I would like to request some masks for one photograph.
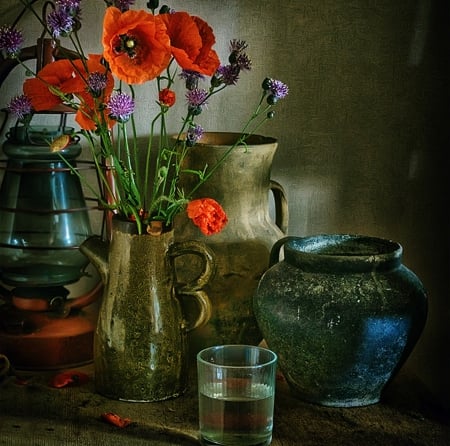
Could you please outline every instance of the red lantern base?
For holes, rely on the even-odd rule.
[[[99,306],[95,303],[102,290],[101,284],[97,284],[93,290],[82,296],[75,299],[67,299],[65,305],[59,306],[56,311],[51,307],[51,300],[12,295],[6,304],[0,307],[0,353],[6,356],[14,369],[21,370],[49,370],[69,368],[78,366],[92,362],[93,356],[93,339]]]

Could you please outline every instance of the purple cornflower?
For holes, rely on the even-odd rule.
[[[56,38],[69,35],[73,31],[80,27],[81,11],[80,4],[81,0],[56,0],[56,8],[47,15],[47,24],[52,35]]]
[[[87,81],[88,87],[88,91],[95,97],[100,97],[100,96],[102,92],[106,87],[107,83],[107,77],[105,73],[95,72],[93,72],[89,74]]]
[[[204,130],[201,126],[197,124],[192,124],[189,128],[187,132],[186,141],[187,145],[191,147],[195,145],[200,138],[202,137]]]
[[[289,89],[287,85],[282,82],[281,81],[269,78],[265,80],[265,84],[262,85],[264,89],[269,91],[271,95],[273,95],[278,101],[278,99],[282,99],[286,97],[289,91]]]
[[[218,68],[216,73],[214,76],[217,81],[221,84],[230,85],[235,85],[239,79],[240,69],[239,65],[232,64],[227,65],[222,65]]]
[[[230,41],[230,54],[228,60],[229,64],[220,66],[211,80],[212,87],[217,87],[223,84],[229,86],[237,84],[241,70],[250,70],[252,64],[250,59],[244,51],[248,46],[246,42],[242,40],[237,40],[235,39]]]
[[[30,98],[24,94],[13,97],[7,107],[8,112],[12,114],[15,118],[21,121],[25,118],[32,113],[32,106]]]
[[[58,9],[64,9],[68,11],[72,11],[77,14],[80,8],[80,4],[81,0],[55,0],[55,4]]]
[[[246,42],[241,40],[234,39],[230,41],[229,51],[230,49],[229,61],[231,65],[237,65],[240,69],[247,70],[251,70],[251,61],[247,54],[244,52],[248,46]]]
[[[63,8],[62,8],[51,11],[47,16],[47,24],[51,33],[54,38],[57,38],[61,36],[66,36],[70,34],[74,29],[76,23],[74,18],[69,11]]]
[[[230,42],[229,49],[232,54],[234,52],[238,53],[242,53],[243,51],[247,49],[248,45],[246,42],[247,41],[242,40],[232,39]]]
[[[106,4],[109,6],[113,6],[121,10],[121,12],[124,12],[129,10],[131,6],[133,6],[135,2],[135,0],[105,0]]]
[[[250,70],[252,65],[252,63],[250,59],[246,53],[243,53],[236,56],[235,65],[240,66],[238,67],[242,70]]]
[[[184,70],[180,73],[179,77],[184,80],[185,80],[185,85],[188,90],[193,90],[198,88],[198,84],[199,80],[201,80],[206,79],[204,75],[198,72],[190,70]]]
[[[188,102],[188,108],[193,114],[197,114],[201,113],[202,108],[206,107],[207,105],[208,91],[204,89],[195,89],[189,90],[186,94],[187,104]]]
[[[134,111],[135,107],[135,103],[132,97],[125,93],[117,92],[111,96],[106,106],[109,112],[109,116],[119,122],[127,122]]]
[[[24,40],[22,32],[8,25],[0,26],[0,51],[4,52],[5,56],[12,58],[16,57],[19,53]]]

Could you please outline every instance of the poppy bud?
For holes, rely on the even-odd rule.
[[[210,82],[212,87],[215,88],[219,87],[222,83],[222,82],[215,74],[213,77],[212,75]]]
[[[147,2],[147,7],[152,10],[155,10],[159,5],[159,0],[151,0]]]
[[[267,98],[267,103],[270,105],[274,105],[278,102],[279,98],[276,96],[272,94],[270,94]]]
[[[234,51],[232,52],[231,52],[228,59],[230,64],[235,64],[237,61],[238,56],[238,52]]]
[[[275,113],[272,109],[272,111],[269,111],[267,114],[267,118],[269,119],[273,119],[275,115]]]
[[[160,9],[159,13],[161,14],[165,14],[170,13],[170,9],[171,10],[169,6],[165,5],[163,5]]]
[[[189,111],[193,116],[197,116],[201,114],[202,110],[201,106],[192,106],[188,107]]]
[[[271,79],[269,78],[265,78],[263,82],[262,81],[262,86],[263,90],[269,90],[270,88],[270,83]]]

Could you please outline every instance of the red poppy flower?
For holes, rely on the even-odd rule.
[[[129,10],[123,13],[118,8],[108,7],[104,16],[102,41],[104,50],[104,57],[108,62],[114,75],[120,79],[130,84],[139,84],[153,79],[161,73],[168,65],[171,57],[169,36],[166,31],[166,27],[159,15],[155,16],[143,10]]]
[[[62,86],[63,91],[67,89],[68,93],[76,94],[81,101],[81,105],[76,114],[75,119],[82,129],[87,130],[95,130],[98,124],[107,125],[110,129],[117,122],[109,118],[100,106],[109,99],[114,87],[114,79],[110,71],[109,72],[101,62],[102,55],[95,55],[91,54],[86,62],[87,72],[85,70],[85,65],[80,61],[76,61],[76,65],[78,74]],[[87,89],[86,80],[89,74],[94,72],[105,73],[107,77],[106,84],[102,97],[94,99],[93,95]]]
[[[170,37],[172,54],[183,69],[195,71],[207,75],[213,75],[219,66],[220,62],[217,53],[211,48],[215,43],[215,38],[212,28],[204,21],[197,17],[191,16],[185,12],[178,12],[171,14],[161,14],[160,16],[167,26],[167,32]]]
[[[163,105],[170,107],[174,105],[176,100],[176,96],[174,91],[173,91],[168,88],[165,88],[159,92],[159,102]]]
[[[190,219],[192,219],[193,223],[200,228],[201,232],[206,235],[211,235],[220,232],[226,224],[228,220],[223,208],[214,200],[210,198],[206,198],[202,199],[196,199],[188,203],[187,208],[187,214]]]
[[[43,111],[48,110],[63,102],[62,98],[52,92],[50,87],[54,87],[61,90],[61,86],[70,79],[71,79],[74,72],[74,68],[69,60],[63,59],[46,65],[38,72],[37,77],[28,79],[24,82],[23,89],[24,93],[30,98],[34,110],[39,111]]]
[[[115,122],[103,117],[98,109],[98,105],[109,97],[114,87],[114,80],[111,73],[106,71],[105,67],[100,63],[101,55],[90,55],[86,61],[65,59],[53,62],[45,66],[38,72],[36,77],[25,81],[23,88],[25,94],[30,98],[33,108],[37,111],[43,111],[48,110],[63,102],[63,98],[58,95],[57,91],[67,95],[76,95],[80,100],[81,104],[75,118],[80,127],[86,130],[95,130],[96,126],[96,122],[102,122],[102,118],[110,128]],[[107,77],[103,98],[94,99],[92,95],[87,89],[87,79],[89,74],[95,72],[105,73]]]

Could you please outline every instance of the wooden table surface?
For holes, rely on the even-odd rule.
[[[26,373],[27,385],[20,384],[15,376],[6,377],[0,384],[0,445],[48,446],[57,445],[84,445],[88,446],[117,445],[198,445],[198,403],[194,376],[191,377],[191,385],[185,394],[178,398],[156,403],[131,403],[109,400],[94,392],[91,366],[75,369],[88,374],[90,378],[88,383],[75,387],[54,388],[49,386],[50,379],[56,372]],[[281,376],[277,383],[274,423],[273,446],[344,445],[391,445],[400,446],[421,445],[450,446],[450,422],[445,414],[431,410],[429,406],[413,397],[415,387],[408,382],[393,383],[382,403],[359,408],[329,408],[307,403],[293,397]],[[111,425],[101,419],[101,413],[112,412],[133,421],[125,429]]]

